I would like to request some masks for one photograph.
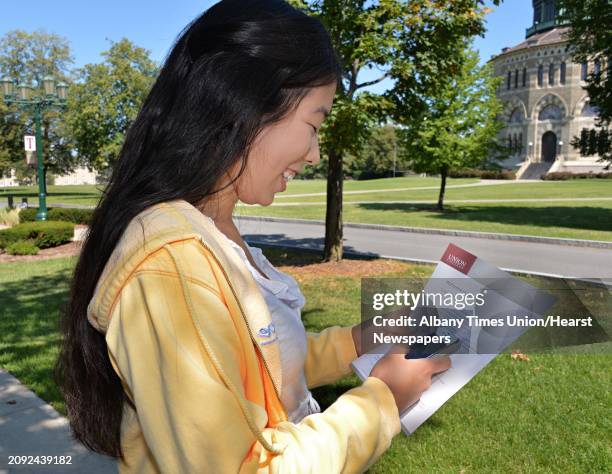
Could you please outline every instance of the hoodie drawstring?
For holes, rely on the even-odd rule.
[[[182,271],[182,267],[170,246],[167,243],[164,247],[172,259],[178,273],[186,303],[192,319],[197,330],[205,350],[224,383],[235,397],[239,404],[249,427],[256,438],[266,450],[275,454],[281,454],[285,448],[278,448],[269,443],[264,437],[261,431],[257,426],[250,411],[244,399],[235,385],[225,372],[222,367],[217,357],[208,342],[200,326],[198,319],[193,317],[195,313],[191,297],[184,275]]]

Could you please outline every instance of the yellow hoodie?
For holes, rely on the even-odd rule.
[[[290,423],[280,400],[281,372],[279,345],[267,329],[272,320],[264,298],[247,267],[216,227],[193,206],[182,199],[151,206],[133,219],[120,239],[99,280],[87,314],[89,322],[106,337],[110,359],[132,404],[125,403],[120,437],[126,461],[118,463],[121,473],[192,473],[281,472],[352,473],[364,471],[382,455],[400,429],[399,417],[392,393],[386,384],[373,376],[342,395],[326,411],[306,416],[300,423]],[[317,333],[308,333],[308,352],[304,368],[309,389],[328,383],[350,373],[349,363],[357,356],[349,327],[334,326]]]

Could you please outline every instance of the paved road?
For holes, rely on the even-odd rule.
[[[17,379],[0,368],[0,474],[11,473],[55,473],[68,474],[72,473],[103,474],[117,473],[118,469],[115,461],[87,450],[84,446],[72,440],[67,419],[61,416],[49,405],[20,383]],[[9,456],[56,456],[55,464],[36,464],[34,459],[32,464],[11,465]]]
[[[592,279],[602,279],[612,283],[612,251],[608,249],[589,248],[540,243],[499,240],[471,237],[462,237],[416,233],[388,230],[353,228],[344,226],[344,240],[345,250],[381,256],[433,262],[439,259],[447,245],[451,242],[501,268],[527,272],[551,274],[557,276]],[[250,241],[295,245],[306,248],[323,248],[324,236],[324,227],[320,224],[314,224],[260,221],[236,218],[237,225],[243,237]]]

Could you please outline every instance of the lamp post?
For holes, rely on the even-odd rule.
[[[393,176],[395,179],[396,175],[396,168],[397,150],[397,144],[394,140],[394,146],[393,165]]]
[[[42,113],[45,108],[57,108],[61,110],[65,108],[67,90],[68,86],[62,82],[55,84],[55,79],[50,76],[45,76],[42,81],[44,91],[44,95],[33,95],[34,88],[24,83],[20,83],[7,77],[0,79],[4,100],[7,104],[16,103],[20,109],[27,111],[32,111],[34,115],[38,173],[39,197],[39,207],[36,216],[36,220],[43,221],[47,219],[46,195],[46,188],[42,148],[42,136],[41,129]]]

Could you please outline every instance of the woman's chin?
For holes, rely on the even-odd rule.
[[[270,205],[273,203],[275,196],[276,195],[272,194],[270,196],[263,198],[254,199],[246,201],[245,200],[241,200],[244,204],[253,205],[257,205],[265,207]]]

